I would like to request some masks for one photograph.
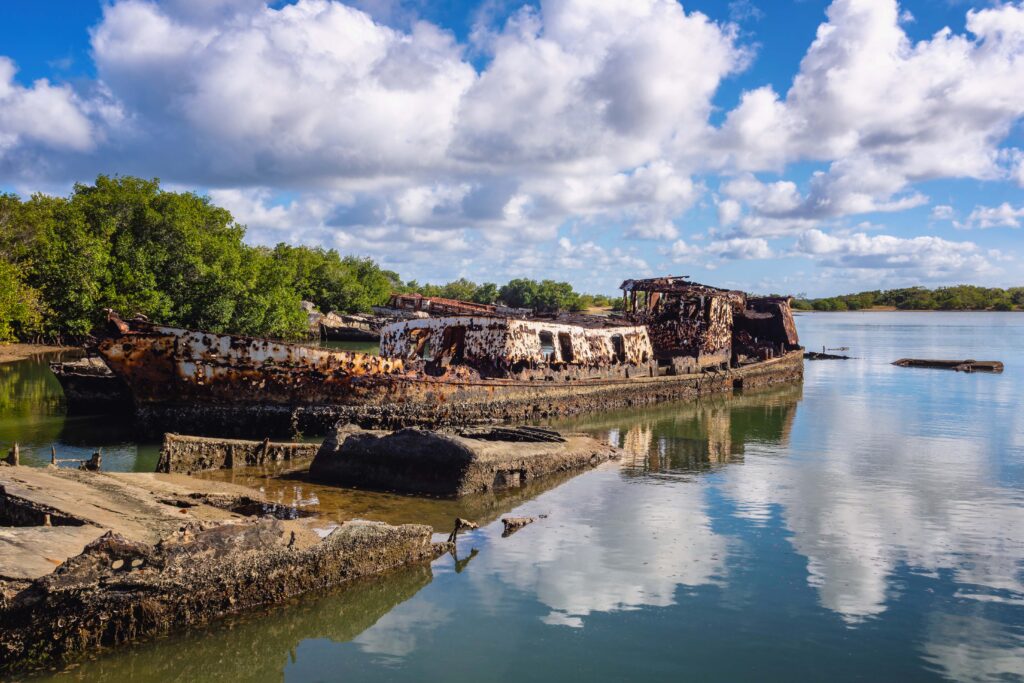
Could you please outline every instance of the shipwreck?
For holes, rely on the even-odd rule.
[[[373,307],[373,314],[343,314],[332,311],[324,315],[319,313],[311,302],[303,302],[303,307],[309,315],[311,331],[321,338],[330,341],[379,341],[384,327],[392,323],[404,320],[455,315],[489,315],[494,314],[523,317],[533,312],[528,309],[516,309],[490,304],[483,304],[440,297],[430,297],[415,293],[397,293],[391,295],[386,305]]]
[[[183,329],[110,315],[110,330],[94,350],[130,391],[138,425],[147,432],[177,431],[224,435],[238,434],[325,433],[339,420],[367,427],[454,426],[485,422],[512,422],[719,393],[801,379],[804,359],[787,297],[757,297],[692,282],[683,276],[623,282],[624,310],[619,316],[521,316],[494,308],[436,317],[411,317],[382,327],[379,355]]]

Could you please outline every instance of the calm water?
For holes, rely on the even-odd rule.
[[[428,522],[441,530],[459,513],[490,523],[459,541],[459,554],[434,563],[184,635],[117,651],[58,677],[102,681],[225,680],[552,681],[575,680],[1024,680],[1024,420],[1020,398],[1024,383],[1024,314],[853,313],[800,315],[797,326],[808,348],[849,346],[855,361],[807,363],[805,384],[743,397],[612,413],[558,424],[608,438],[628,451],[623,462],[505,496],[462,501],[429,501],[316,487],[294,477],[266,478],[255,472],[230,475],[265,488],[269,495],[318,507],[328,516]],[[121,469],[152,469],[156,448],[136,445],[110,420],[63,421],[56,385],[33,365],[0,366],[0,442],[17,437],[44,460],[54,440],[63,451],[104,445],[105,459]],[[1007,372],[995,375],[897,368],[888,363],[905,356],[1004,360]],[[549,516],[504,539],[499,517],[506,513]]]

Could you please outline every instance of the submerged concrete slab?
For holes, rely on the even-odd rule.
[[[319,443],[258,441],[234,439],[220,439],[169,433],[165,435],[156,471],[167,473],[194,473],[204,471],[249,466],[256,466],[314,458],[319,447]]]
[[[76,526],[34,527],[0,527],[0,580],[21,581],[30,581],[50,573],[67,559],[82,552],[87,545],[105,533],[104,529],[91,525]]]
[[[105,530],[110,530],[136,540],[154,543],[179,527],[183,521],[221,521],[243,518],[225,509],[233,499],[258,498],[259,494],[250,489],[226,483],[200,480],[181,475],[161,475],[146,473],[105,473],[56,468],[0,467],[0,524],[43,528],[44,520],[4,520],[6,509],[12,515],[27,514],[26,510],[36,510],[38,515],[50,515],[53,526],[75,526],[88,525]],[[224,502],[223,508],[203,501]]]
[[[376,432],[351,432],[347,427],[340,429],[326,440],[311,465],[309,475],[314,481],[345,486],[444,496],[456,496],[521,487],[537,478],[555,473],[591,467],[619,456],[618,449],[585,435],[569,435],[553,439],[534,440],[527,437],[516,439],[515,430],[503,429],[459,433],[449,433],[407,429],[388,434]]]
[[[302,593],[407,564],[428,562],[450,545],[431,543],[432,528],[421,525],[394,526],[375,522],[350,522],[326,528],[322,520],[293,518],[246,487],[176,475],[81,472],[74,470],[0,466],[0,674],[63,661],[85,652],[196,625],[232,613],[277,602]]]

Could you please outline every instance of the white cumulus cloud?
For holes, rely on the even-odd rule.
[[[801,234],[795,245],[795,252],[815,259],[827,266],[844,268],[900,271],[923,280],[979,275],[989,270],[991,266],[980,248],[972,242],[955,242],[932,236],[905,238],[888,235],[869,235],[863,232],[846,235],[831,235],[815,228]]]
[[[954,224],[959,228],[970,229],[975,228],[982,229],[1003,227],[1010,228],[1020,228],[1024,217],[1024,205],[1015,208],[1009,202],[1005,202],[996,207],[978,206],[970,213],[965,222]]]
[[[1013,2],[967,13],[967,34],[956,34],[945,28],[927,40],[913,42],[903,29],[896,0],[837,0],[828,8],[828,21],[821,25],[788,92],[782,98],[768,86],[746,92],[718,134],[718,151],[740,169],[780,171],[793,161],[816,160],[829,163],[828,171],[813,178],[809,192],[789,214],[804,217],[838,216],[864,212],[901,210],[924,203],[925,197],[905,190],[910,182],[939,177],[998,178],[998,146],[1024,112],[1024,90],[1019,85],[1024,66],[1024,6]]]
[[[580,261],[577,253],[586,244],[603,245],[608,264],[636,268],[660,250],[672,260],[771,258],[788,251],[774,240],[798,238],[802,249],[845,215],[906,211],[930,201],[916,184],[934,178],[966,178],[1024,185],[1024,153],[1005,142],[1024,114],[1024,2],[1014,0],[967,12],[965,32],[944,29],[917,42],[906,34],[907,15],[895,0],[834,0],[785,92],[752,81],[719,125],[712,122],[718,88],[757,57],[744,32],[758,29],[759,12],[748,2],[731,2],[732,22],[717,22],[672,0],[547,0],[515,7],[500,21],[494,3],[485,3],[466,43],[393,0],[300,0],[282,5],[261,0],[110,0],[90,34],[96,78],[67,83],[17,81],[14,61],[0,56],[0,182],[51,187],[109,172],[159,177],[178,187],[206,189],[250,227],[250,240],[322,243],[421,269],[409,275],[448,277],[427,255],[394,251],[396,238],[443,248],[496,277]],[[706,205],[717,211],[716,240],[695,248],[686,214]],[[1021,217],[1009,206],[974,210],[964,227],[1012,226]],[[962,268],[928,265],[921,273],[977,272],[983,254],[957,248]],[[864,255],[829,254],[833,267],[852,267]],[[608,238],[637,241],[642,255]],[[556,241],[571,232],[571,256]],[[917,246],[934,238],[901,237]]]
[[[3,160],[4,152],[24,144],[37,144],[53,150],[66,150],[81,152],[92,149],[96,142],[96,133],[91,122],[83,111],[83,106],[71,88],[61,85],[54,85],[45,79],[38,80],[29,87],[22,87],[14,81],[16,70],[15,64],[8,58],[0,57],[0,160]]]

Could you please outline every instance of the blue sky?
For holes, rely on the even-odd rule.
[[[824,295],[877,287],[971,283],[1020,286],[1024,248],[1024,6],[1019,2],[852,0],[698,0],[581,0],[429,2],[300,0],[267,4],[259,0],[50,0],[8,0],[0,5],[0,187],[23,194],[40,191],[62,194],[102,173],[159,177],[168,188],[206,193],[247,225],[251,243],[303,242],[374,257],[409,278],[440,282],[462,276],[481,281],[523,276],[565,278],[584,290],[611,292],[626,277],[671,273],[750,290]]]

